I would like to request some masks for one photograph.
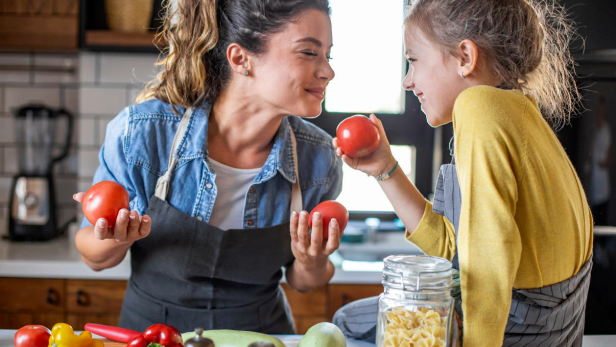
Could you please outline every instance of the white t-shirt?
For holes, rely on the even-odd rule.
[[[224,230],[233,229],[242,229],[245,201],[246,195],[254,179],[260,172],[262,168],[252,169],[237,169],[220,163],[210,158],[208,158],[216,174],[215,182],[217,189],[217,194],[210,219],[208,223],[219,228]]]

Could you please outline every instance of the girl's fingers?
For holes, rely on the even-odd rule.
[[[291,215],[290,224],[290,232],[292,243],[297,243],[298,241],[298,230],[299,214],[295,211],[293,211]]]
[[[151,230],[151,226],[152,222],[150,217],[146,215],[144,215],[141,219],[141,223],[139,229],[139,233],[141,237],[142,238],[147,237],[149,234]]]
[[[321,248],[323,240],[323,226],[322,215],[318,212],[314,212],[312,220],[311,240],[310,249],[310,255],[315,256],[320,253]]]
[[[139,233],[140,224],[140,220],[138,212],[134,211],[129,212],[128,218],[129,217],[127,229],[127,239],[136,240],[141,238],[140,234]]]
[[[108,235],[108,227],[107,229],[108,224],[106,220],[104,218],[100,218],[97,222],[94,227],[94,234],[97,239],[102,240],[106,239]]]
[[[298,236],[299,244],[302,250],[306,250],[310,244],[310,238],[308,224],[308,214],[306,211],[302,211],[299,216],[298,231],[297,230]]]
[[[330,219],[328,234],[329,235],[328,240],[325,246],[325,251],[327,255],[329,255],[339,248],[341,235],[338,222],[335,218]]]
[[[122,242],[127,240],[127,229],[129,222],[129,211],[126,209],[122,209],[118,214],[114,228],[113,235],[114,233],[114,238],[118,241]]]
[[[333,138],[332,143],[334,147],[334,148],[338,149],[339,147],[338,143],[338,139],[337,138]]]
[[[86,194],[82,192],[79,192],[75,194],[74,193],[73,198],[74,200],[80,203],[82,203],[84,195]]]

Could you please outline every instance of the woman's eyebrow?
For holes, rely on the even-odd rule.
[[[317,45],[318,47],[322,47],[323,45],[321,41],[315,38],[311,37],[304,37],[306,38],[299,39],[295,41],[294,42],[294,43],[305,42],[311,42]],[[331,43],[330,48],[334,45],[332,44]]]

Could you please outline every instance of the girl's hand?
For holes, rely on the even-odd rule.
[[[135,211],[129,211],[125,209],[122,209],[117,217],[115,225],[113,228],[108,228],[108,222],[103,218],[99,219],[94,227],[95,237],[100,240],[113,239],[119,242],[133,242],[143,238],[149,235],[151,227],[151,220],[146,214],[142,217]],[[84,194],[82,191],[73,196],[74,200],[82,204]]]
[[[304,269],[308,271],[325,267],[328,262],[328,256],[332,254],[339,246],[341,236],[338,223],[335,219],[331,219],[328,232],[328,240],[323,242],[323,233],[322,218],[321,214],[317,212],[313,214],[312,229],[311,235],[309,234],[308,221],[309,214],[305,210],[298,214],[295,210],[292,214],[290,224],[290,230],[292,242],[292,251],[297,261]]]
[[[395,166],[396,161],[391,152],[391,149],[381,121],[373,114],[371,114],[370,119],[378,128],[380,136],[380,144],[374,152],[366,156],[358,158],[352,158],[343,153],[341,149],[339,148],[337,138],[333,138],[333,145],[336,150],[336,154],[348,165],[352,168],[363,172],[375,177],[388,172]]]

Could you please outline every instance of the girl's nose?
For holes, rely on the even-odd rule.
[[[413,80],[413,67],[409,68],[408,72],[403,81],[403,88],[406,90],[412,90],[414,87],[415,86]]]

